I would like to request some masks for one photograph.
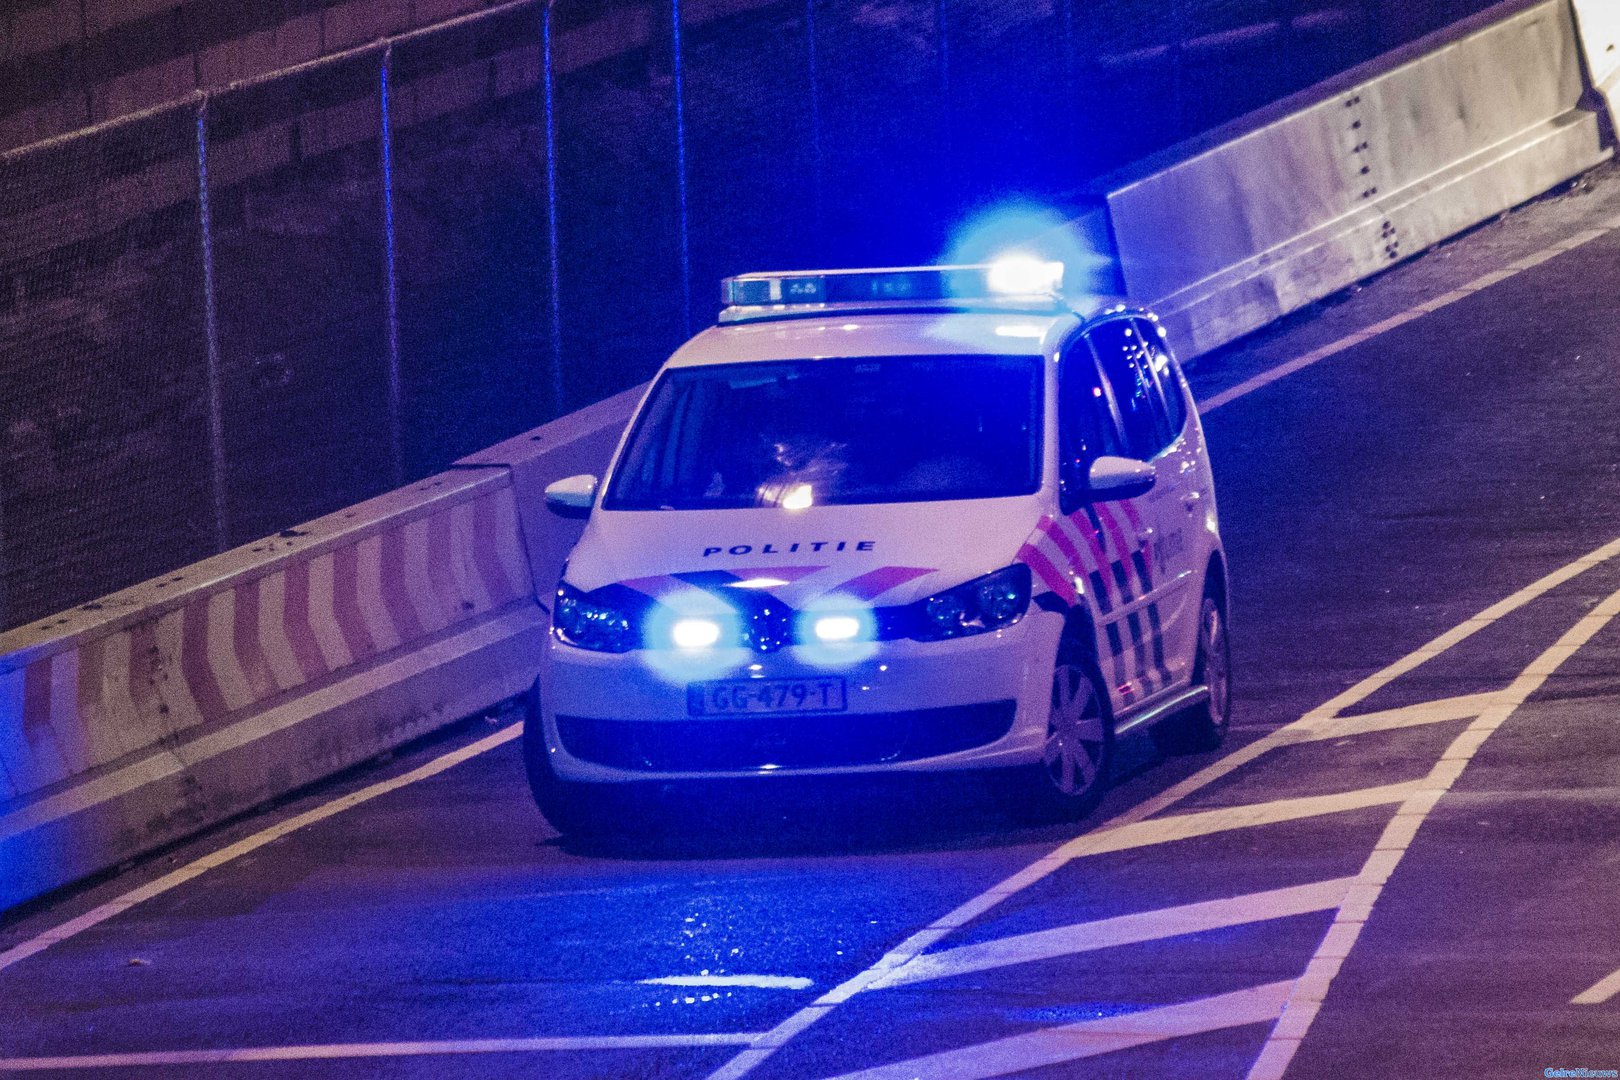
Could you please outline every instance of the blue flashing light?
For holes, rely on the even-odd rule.
[[[1063,263],[1017,255],[991,263],[834,271],[817,271],[749,274],[725,279],[722,283],[722,304],[728,307],[922,302],[1031,300],[1055,305],[1063,277]]]

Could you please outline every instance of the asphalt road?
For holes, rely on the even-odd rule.
[[[224,1076],[875,1077],[1526,1077],[1620,1068],[1620,881],[1620,349],[1620,175],[1608,170],[1580,190],[1527,208],[1202,364],[1192,380],[1206,412],[1233,581],[1237,727],[1220,753],[1162,760],[1143,736],[1124,741],[1114,789],[1084,828],[1018,828],[973,779],[696,790],[634,846],[592,850],[559,843],[529,802],[509,715],[482,719],[0,926],[0,951],[52,934],[61,940],[0,970],[0,1067],[68,1077]],[[459,752],[466,760],[303,826],[80,931],[73,919],[241,839]],[[1280,363],[1317,360],[1259,385]]]

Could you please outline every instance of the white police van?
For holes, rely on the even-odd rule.
[[[727,278],[720,322],[680,347],[653,381],[604,478],[573,476],[546,490],[553,512],[589,519],[556,591],[553,629],[524,734],[529,777],[541,810],[561,832],[588,832],[604,823],[601,800],[637,782],[796,774],[1005,769],[1020,808],[1038,819],[1080,818],[1102,797],[1116,736],[1148,724],[1166,749],[1212,749],[1225,735],[1230,707],[1226,569],[1204,436],[1187,387],[1153,314],[1120,302],[1061,298],[1062,265],[1018,257],[982,266],[764,274]]]

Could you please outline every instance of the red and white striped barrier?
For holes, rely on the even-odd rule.
[[[534,680],[548,617],[536,593],[549,593],[573,535],[538,507],[549,480],[603,464],[639,392],[635,390],[485,451],[449,472],[0,636],[0,911],[369,758],[521,692]]]
[[[311,555],[286,556],[284,566],[256,567],[234,583],[205,589],[165,610],[52,651],[0,677],[5,713],[22,721],[0,731],[18,752],[4,754],[13,795],[25,795],[166,740],[222,723],[258,705],[533,596],[533,589],[510,485],[479,494],[475,483],[472,497],[398,525],[385,519],[374,530]]]

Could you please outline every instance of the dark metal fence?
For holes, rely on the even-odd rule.
[[[751,269],[928,261],[947,252],[955,225],[985,207],[1013,200],[1058,202],[1100,173],[1291,92],[1485,5],[1479,0],[740,0],[683,13],[680,1],[588,3],[522,1],[0,157],[0,629],[18,625],[438,470],[459,456],[645,378],[689,329],[712,318],[718,278]]]

